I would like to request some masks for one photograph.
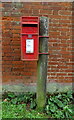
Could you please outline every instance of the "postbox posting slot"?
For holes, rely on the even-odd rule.
[[[22,24],[23,27],[37,27],[37,24]]]
[[[22,33],[30,33],[28,34],[33,33],[37,34],[38,32],[38,27],[37,26],[39,25],[35,24],[22,24]]]

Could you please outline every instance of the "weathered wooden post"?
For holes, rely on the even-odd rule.
[[[44,107],[46,103],[46,86],[47,72],[47,65],[48,51],[48,18],[46,17],[40,17],[40,30],[39,34],[40,32],[39,43],[39,51],[40,53],[38,62],[37,67],[38,67],[37,70],[38,79],[37,80],[37,108],[41,110],[43,110]]]

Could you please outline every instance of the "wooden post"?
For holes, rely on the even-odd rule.
[[[46,100],[46,87],[47,73],[47,61],[48,55],[46,54],[41,54],[40,53],[38,62],[37,67],[38,67],[37,70],[37,77],[38,75],[37,84],[37,108],[41,110],[43,110],[44,106],[45,108]],[[48,36],[48,18],[46,17],[40,17],[40,36]],[[48,51],[48,38],[46,37],[40,37],[39,42],[39,52],[42,53],[47,53]]]

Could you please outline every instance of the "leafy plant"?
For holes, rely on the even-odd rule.
[[[36,108],[37,105],[35,100],[32,99],[31,101],[30,108],[32,109]]]
[[[8,98],[15,98],[16,95],[12,92],[9,92],[8,94]]]
[[[50,97],[47,97],[47,104],[45,109],[47,114],[50,114],[52,118],[72,118],[72,110],[69,106],[69,104],[72,104],[73,97],[72,96],[72,92],[70,91],[71,92],[64,93],[60,93],[57,95],[50,95]]]
[[[37,103],[36,102],[36,93],[32,93],[28,92],[29,93],[23,93],[16,95],[15,94],[10,92],[6,93],[3,99],[3,111],[2,109],[3,113],[3,118],[60,118],[58,119],[65,118],[63,119],[67,118],[71,118],[72,119],[74,115],[73,111],[74,111],[72,104],[73,98],[72,92],[71,91],[64,93],[52,94],[52,95],[48,93],[46,97],[47,98],[46,103],[46,105],[44,109],[44,114],[41,110],[41,112],[36,110]]]

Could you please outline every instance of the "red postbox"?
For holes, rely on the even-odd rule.
[[[38,60],[39,50],[39,17],[32,16],[26,17],[28,16],[25,16],[21,17],[21,59],[27,61]]]

